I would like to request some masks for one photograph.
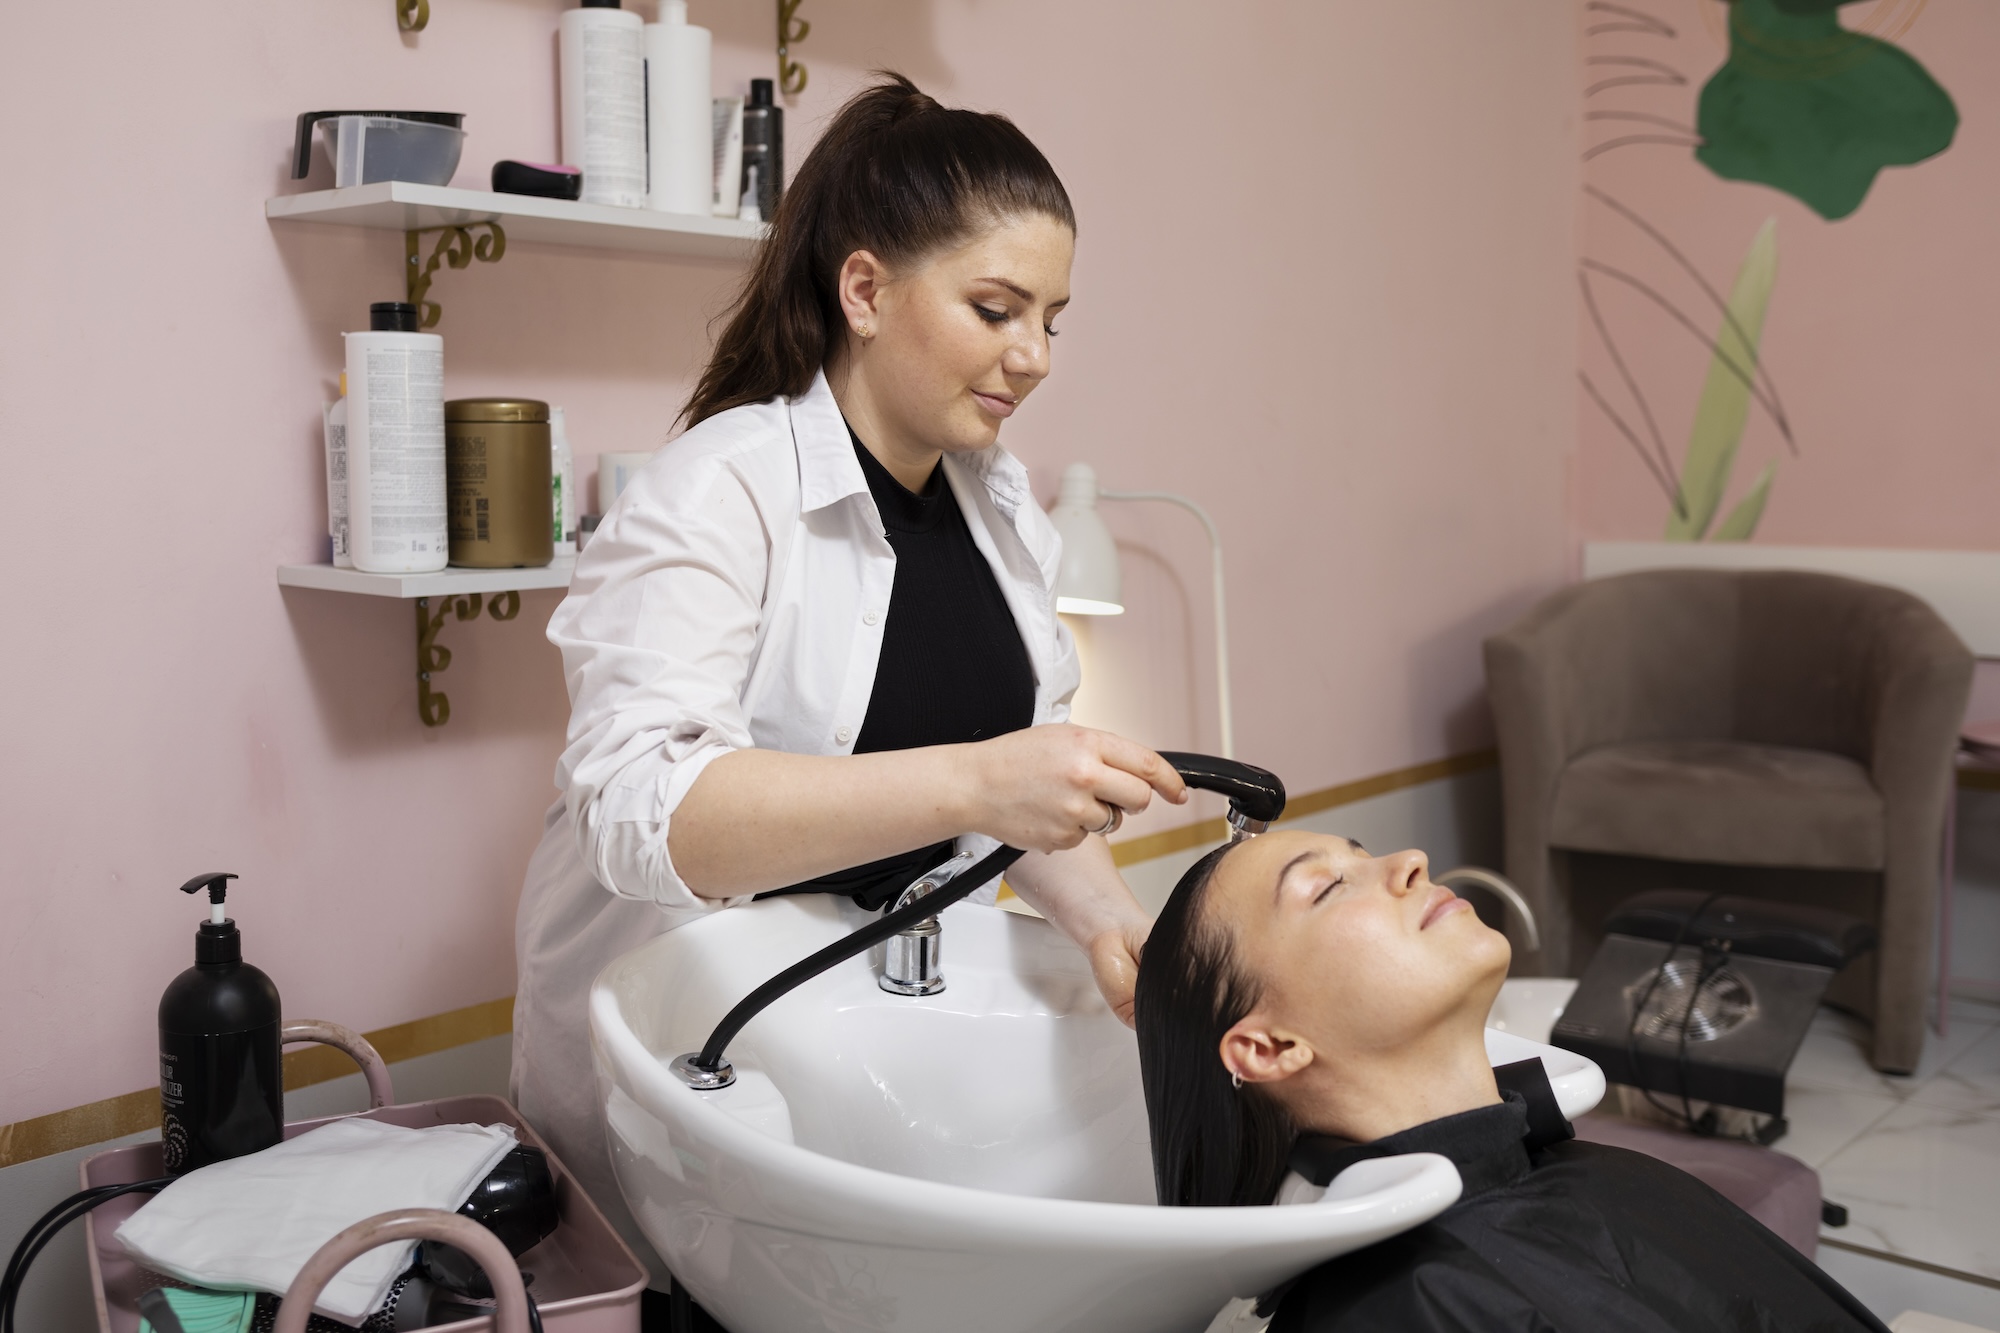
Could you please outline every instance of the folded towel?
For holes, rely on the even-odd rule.
[[[143,1265],[201,1287],[284,1293],[311,1254],[354,1222],[391,1209],[417,1207],[455,1211],[516,1143],[511,1127],[459,1124],[413,1129],[353,1117],[333,1122],[260,1152],[212,1164],[180,1177],[128,1218],[114,1233],[127,1251]],[[316,1312],[355,1326],[384,1303],[395,1278],[409,1266],[415,1241],[380,1246],[357,1259],[331,1281],[315,1303]]]

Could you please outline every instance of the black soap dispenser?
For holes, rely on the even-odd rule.
[[[234,921],[224,916],[226,882],[238,876],[220,872],[196,876],[180,887],[185,894],[208,890],[211,916],[197,930],[195,965],[178,975],[163,994],[159,1008],[163,1156],[166,1173],[177,1176],[210,1163],[251,1153],[277,1144],[282,1137],[281,1010],[279,991],[264,972],[242,961],[241,939]]]

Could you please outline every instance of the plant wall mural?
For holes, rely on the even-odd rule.
[[[1914,58],[1880,35],[1841,26],[1843,0],[1586,0],[1585,124],[1597,133],[1582,154],[1585,163],[1628,150],[1688,152],[1721,180],[1765,185],[1793,196],[1831,222],[1859,208],[1883,166],[1914,164],[1944,151],[1956,133],[1957,112],[1949,96]],[[1585,180],[1589,204],[1644,238],[1647,263],[1616,265],[1586,256],[1578,271],[1583,312],[1613,374],[1604,384],[1580,370],[1581,385],[1595,412],[1629,445],[1667,500],[1667,540],[1746,540],[1753,536],[1772,494],[1778,464],[1765,464],[1726,507],[1744,429],[1755,410],[1772,421],[1790,457],[1799,453],[1775,380],[1766,366],[1762,332],[1777,273],[1777,219],[1768,219],[1750,242],[1727,297],[1666,233],[1634,206]],[[1641,298],[1640,306],[1686,333],[1689,355],[1705,356],[1707,371],[1677,463],[1646,390],[1649,367],[1627,357],[1601,292],[1613,288]],[[1690,10],[1727,41],[1727,55],[1690,106],[1680,18]],[[1907,28],[1925,0],[1877,0],[1862,26]],[[1672,284],[1691,285],[1703,298],[1693,314],[1667,292]]]

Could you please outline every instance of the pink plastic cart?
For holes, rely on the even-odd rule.
[[[641,1294],[647,1284],[647,1272],[551,1151],[548,1162],[555,1180],[560,1222],[555,1232],[517,1261],[533,1277],[532,1287],[546,1333],[638,1333]],[[395,1106],[387,1068],[377,1052],[358,1034],[333,1023],[287,1022],[282,1033],[287,1044],[312,1041],[335,1046],[352,1055],[368,1079],[372,1107],[359,1116],[412,1128],[455,1123],[512,1125],[521,1143],[549,1150],[508,1101],[489,1095],[466,1096]],[[148,1195],[115,1197],[86,1216],[86,1245],[100,1333],[138,1333],[138,1297],[154,1284],[113,1238],[117,1226],[146,1202]],[[316,1256],[293,1289],[303,1295],[308,1277],[313,1294],[346,1262],[376,1244],[426,1234],[466,1246],[456,1226],[468,1219],[413,1210],[371,1219],[332,1239]],[[152,1142],[96,1153],[81,1165],[84,1188],[152,1179],[163,1174],[160,1144]],[[464,1333],[494,1328],[494,1319],[485,1316],[438,1327]],[[287,1124],[288,1139],[341,1116]],[[509,1310],[502,1308],[499,1333],[509,1333]]]

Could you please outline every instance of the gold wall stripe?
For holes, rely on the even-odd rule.
[[[159,1092],[156,1086],[0,1127],[0,1168],[157,1128],[160,1122]],[[514,998],[509,996],[363,1034],[388,1063],[392,1064],[510,1032]],[[353,1060],[332,1047],[312,1045],[289,1050],[283,1057],[284,1088],[291,1091],[357,1072]]]
[[[1283,819],[1289,821],[1383,794],[1447,778],[1481,771],[1497,763],[1497,750],[1487,749],[1448,757],[1352,781],[1289,798]],[[1112,844],[1113,859],[1121,868],[1222,840],[1228,835],[1225,821],[1217,817]]]

